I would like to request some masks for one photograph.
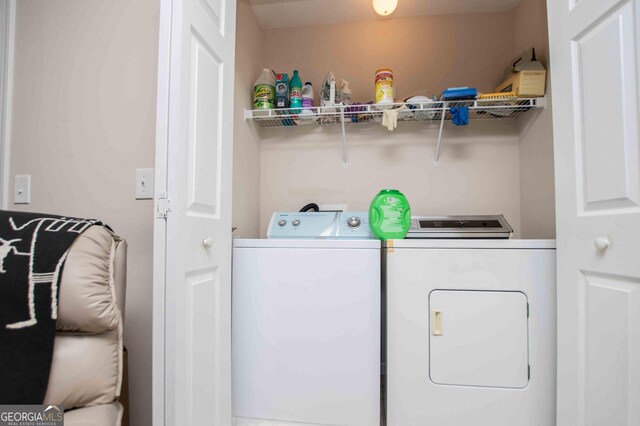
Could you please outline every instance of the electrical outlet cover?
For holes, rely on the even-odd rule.
[[[154,168],[149,168],[147,169],[136,169],[136,199],[153,199],[154,189]]]

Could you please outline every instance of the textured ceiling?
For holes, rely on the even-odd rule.
[[[382,19],[391,19],[398,17],[450,14],[500,12],[512,10],[521,0],[399,0],[397,10],[389,17],[383,18],[378,16],[373,10],[371,0],[249,0],[260,25],[265,29],[314,25],[323,25],[347,22]]]

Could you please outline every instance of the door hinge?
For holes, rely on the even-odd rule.
[[[530,316],[530,306],[528,302],[527,304],[527,318],[531,317]]]
[[[159,218],[166,219],[169,212],[171,212],[171,201],[168,197],[166,192],[162,192],[158,194],[157,212],[156,216]]]
[[[529,364],[528,366],[528,380],[530,380],[531,376],[531,369]]]

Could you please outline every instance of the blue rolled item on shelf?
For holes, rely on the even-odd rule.
[[[469,119],[468,117],[469,111],[468,107],[464,106],[460,106],[456,107],[452,107],[449,109],[450,115],[451,113],[453,123],[457,125],[457,126],[468,125]]]
[[[476,88],[464,87],[457,87],[453,88],[448,88],[442,92],[442,97],[441,95],[442,100],[468,99],[475,99],[477,95],[477,91]]]

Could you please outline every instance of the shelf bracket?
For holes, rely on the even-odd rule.
[[[547,103],[546,96],[542,96],[544,97],[536,98],[530,101],[533,107],[537,107],[539,108],[546,109],[547,107]]]
[[[344,107],[340,107],[341,113],[341,119],[342,141],[342,151],[343,149],[342,155],[343,165],[346,169],[348,167],[349,163],[348,155],[348,151],[346,139],[345,118],[344,111]]]
[[[434,159],[434,166],[437,166],[439,161],[440,152],[442,140],[442,135],[445,118],[447,106],[446,102],[443,102],[443,105],[441,115],[440,125],[437,144]]]

